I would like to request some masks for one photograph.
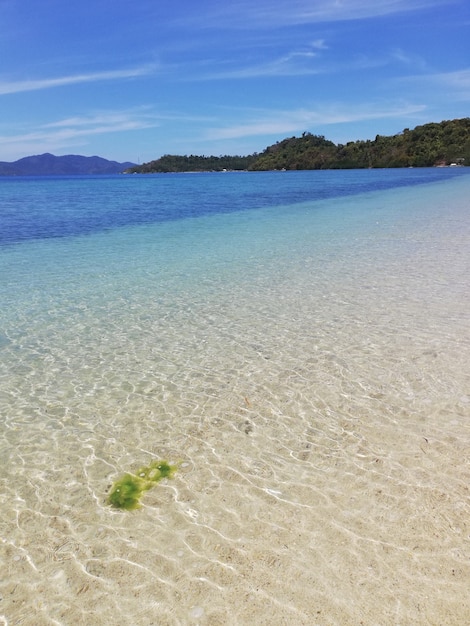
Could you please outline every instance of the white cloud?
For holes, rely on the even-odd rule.
[[[425,71],[427,67],[427,63],[422,57],[415,54],[411,54],[400,48],[395,48],[391,53],[391,61],[397,61],[405,66],[412,67],[416,70]]]
[[[238,79],[265,77],[295,76],[327,74],[355,71],[362,71],[386,66],[397,61],[408,66],[413,65],[415,69],[425,69],[425,63],[420,57],[407,55],[400,48],[388,53],[377,53],[373,56],[362,54],[355,54],[342,61],[331,60],[322,52],[329,49],[323,39],[310,43],[310,45],[287,53],[273,60],[244,67],[233,67],[201,75],[195,73],[190,80],[205,80]]]
[[[318,39],[311,42],[312,49],[313,48],[319,50],[325,50],[329,48],[326,44],[324,39]]]
[[[453,0],[390,0],[256,0],[238,0],[232,3],[210,2],[203,3],[200,18],[204,17],[204,26],[209,27],[215,27],[226,26],[240,28],[264,27],[269,28],[288,25],[354,20],[414,11],[438,5],[449,5]],[[190,19],[198,19],[194,16]]]
[[[376,119],[403,117],[421,112],[425,109],[425,105],[399,104],[394,106],[384,107],[368,105],[354,109],[350,107],[338,106],[322,107],[321,111],[301,109],[290,111],[265,111],[252,121],[246,123],[211,129],[207,132],[206,139],[215,140],[233,139],[250,136],[279,135],[294,132],[304,131],[314,126],[327,125],[365,121]]]
[[[431,99],[435,106],[445,102],[446,104],[460,102],[466,102],[470,101],[470,69],[465,69],[446,72],[416,74],[394,79],[394,83],[401,89],[406,88],[411,94],[411,89],[421,97]]]
[[[37,79],[9,82],[5,81],[0,83],[0,95],[12,94],[16,93],[41,90],[68,85],[103,81],[124,79],[147,75],[153,73],[156,67],[147,65],[146,66],[130,69],[113,70],[83,74],[78,74],[53,78]]]
[[[311,75],[320,73],[322,70],[315,61],[321,53],[318,51],[326,48],[323,40],[319,40],[307,46],[287,52],[283,55],[272,60],[248,66],[235,68],[227,68],[227,69],[197,77],[198,80],[239,79],[244,78],[287,76]]]
[[[147,119],[139,115],[136,118],[136,112],[131,112],[126,111],[122,112],[103,112],[94,114],[87,116],[68,118],[46,124],[41,127],[46,129],[53,128],[58,128],[67,129],[75,133],[89,132],[97,129],[101,132],[106,132],[124,126],[132,125],[147,126]]]
[[[0,136],[0,142],[2,146],[2,151],[10,155],[10,159],[27,154],[49,152],[72,146],[86,145],[88,137],[109,133],[115,133],[132,131],[157,127],[159,123],[157,118],[148,113],[144,110],[103,112],[89,116],[70,118],[42,125],[36,130],[13,135],[6,135]]]
[[[463,69],[450,72],[445,72],[420,76],[411,77],[409,80],[416,84],[425,85],[442,90],[442,93],[448,98],[463,100],[470,100],[470,69]]]
[[[322,70],[303,64],[293,63],[294,56],[288,56],[263,64],[255,65],[238,69],[228,70],[205,75],[196,79],[201,80],[238,79],[250,78],[267,77],[293,76],[312,75],[320,73]]]
[[[122,110],[113,110],[95,111],[87,115],[64,118],[39,125],[34,124],[34,130],[30,130],[32,123],[27,128],[23,127],[23,132],[12,134],[0,133],[0,144],[2,148],[2,160],[12,161],[26,155],[48,152],[69,151],[77,148],[90,146],[92,138],[106,134],[113,135],[121,133],[159,128],[166,122],[177,122],[180,126],[188,122],[192,128],[195,124],[213,122],[214,117],[200,116],[189,114],[169,113],[156,111],[151,105],[144,105],[139,107]]]

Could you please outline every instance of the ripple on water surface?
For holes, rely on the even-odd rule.
[[[94,249],[92,239],[69,249],[68,283],[60,268],[21,296],[3,317],[0,339],[2,385],[1,484],[1,557],[5,574],[1,583],[0,613],[11,624],[109,624],[132,620],[133,625],[164,624],[463,624],[470,611],[467,590],[470,582],[469,551],[469,351],[467,246],[469,229],[455,195],[453,217],[436,222],[442,200],[435,191],[425,219],[416,207],[405,221],[393,221],[387,212],[398,197],[381,194],[384,226],[341,230],[321,240],[312,236],[307,216],[300,232],[284,227],[280,238],[273,223],[268,245],[254,231],[229,217],[225,227],[249,237],[218,264],[211,248],[193,248],[186,261],[155,267],[156,247],[148,230],[141,250],[110,234],[109,247],[80,265],[80,254]],[[164,480],[143,495],[141,510],[123,513],[106,504],[111,484],[126,472],[134,472],[160,458],[179,465],[172,480]],[[413,207],[423,192],[401,191],[398,198]],[[133,256],[113,255],[113,245],[136,252]]]

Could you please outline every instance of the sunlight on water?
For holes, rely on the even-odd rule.
[[[0,332],[0,377],[1,545],[0,622],[8,624],[159,624],[325,624],[465,624],[470,613],[469,447],[470,443],[469,178],[463,176],[452,181],[331,199],[147,224],[138,223],[74,238],[39,239],[1,249],[2,305]],[[163,458],[179,466],[173,478],[146,492],[137,511],[119,511],[108,505],[112,483]]]

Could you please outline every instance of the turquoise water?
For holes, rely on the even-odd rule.
[[[411,186],[459,177],[467,172],[461,169],[424,169],[369,170],[309,172],[225,173],[176,174],[151,176],[53,177],[2,177],[0,186],[1,212],[0,244],[13,243],[34,239],[80,235],[134,225],[183,220],[189,218],[221,214],[307,202],[405,186]]]
[[[465,168],[418,170],[193,174],[83,178],[0,178],[0,409],[1,559],[6,576],[1,584],[0,615],[7,624],[291,624],[460,623],[470,610],[465,591],[470,583],[468,517],[470,385],[470,280],[470,177]],[[142,509],[128,514],[114,511],[105,503],[110,484],[123,474],[158,458],[181,463],[175,478],[145,494]]]

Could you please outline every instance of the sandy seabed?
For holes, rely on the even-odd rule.
[[[199,282],[196,294],[190,277],[170,293],[144,274],[145,290],[113,274],[101,292],[28,296],[28,303],[15,313],[15,330],[6,334],[1,346],[3,382],[0,409],[3,417],[0,527],[1,539],[0,624],[30,626],[131,624],[135,626],[216,625],[407,625],[463,626],[470,623],[470,415],[469,225],[447,222],[437,232],[434,224],[381,229],[341,248],[341,255],[327,247],[309,256],[307,232],[295,251],[280,259],[275,278],[269,261],[247,272],[228,268]],[[180,465],[174,477],[144,494],[139,511],[114,511],[105,501],[113,480],[160,457]]]

